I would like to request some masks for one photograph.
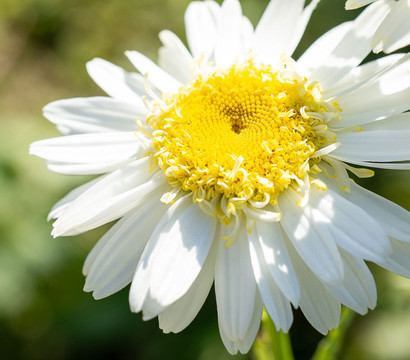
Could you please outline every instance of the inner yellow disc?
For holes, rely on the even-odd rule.
[[[239,198],[254,201],[271,201],[296,178],[303,178],[309,168],[309,159],[315,151],[327,145],[329,140],[325,133],[325,117],[320,114],[329,112],[329,105],[320,100],[319,85],[309,85],[306,79],[291,71],[284,70],[274,71],[268,66],[255,64],[250,61],[243,65],[236,65],[225,71],[217,72],[209,76],[199,76],[192,83],[165,99],[166,107],[161,109],[160,114],[150,117],[151,124],[155,131],[153,144],[157,151],[154,155],[172,185],[179,186],[184,190],[193,192],[197,197],[209,200],[221,193],[228,198]]]

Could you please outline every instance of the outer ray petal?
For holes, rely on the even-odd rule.
[[[120,100],[108,97],[89,97],[87,98],[77,98],[60,100],[52,102],[44,107],[43,112],[45,117],[60,128],[67,129],[62,134],[69,135],[83,133],[94,133],[118,131],[134,131],[138,129],[136,122],[137,119],[145,119],[146,115],[146,108],[138,103],[134,104]]]
[[[268,223],[260,221],[256,221],[255,224],[257,236],[264,256],[264,260],[271,275],[278,286],[285,296],[297,307],[300,296],[300,287],[285,245],[285,241],[289,241],[283,231],[279,223]]]
[[[177,90],[182,84],[161,68],[149,59],[144,55],[137,51],[127,51],[125,54],[138,71],[144,76],[148,73],[148,79],[150,83],[151,83],[162,92],[172,92]]]
[[[293,247],[288,243],[288,250],[291,256],[292,262],[294,263],[296,272],[300,283],[305,285],[301,289],[300,307],[307,320],[321,333],[325,335],[331,330],[337,327],[339,324],[341,309],[340,302],[333,296],[330,293],[300,258]]]
[[[132,283],[129,297],[130,307],[133,312],[139,312],[142,310],[147,313],[142,315],[147,319],[154,317],[159,313],[164,310],[164,307],[157,303],[150,295],[151,278],[153,266],[156,260],[160,248],[158,245],[163,237],[167,235],[168,231],[176,224],[179,218],[192,203],[189,195],[178,200],[172,205],[168,209],[164,216],[160,220],[154,230],[145,248],[137,267]]]
[[[296,204],[299,199],[295,191],[289,188],[281,194],[278,201],[282,214],[281,223],[287,235],[303,260],[321,280],[330,283],[341,284],[343,277],[343,263],[337,248],[334,238],[326,225],[327,219],[319,219],[313,208],[307,205],[304,209]]]
[[[113,227],[112,231],[107,232],[100,241],[105,244],[96,257],[89,270],[84,289],[86,291],[93,291],[94,298],[99,299],[110,295],[118,291],[130,283],[141,255],[147,242],[159,220],[168,208],[160,202],[160,194],[151,198],[143,205],[117,222]]]
[[[152,193],[165,191],[166,179],[164,176],[154,176],[149,171],[149,158],[144,158],[135,161],[103,178],[85,192],[69,205],[65,211],[54,224],[53,236],[56,236],[77,234],[102,225],[118,218],[145,201]]]
[[[295,34],[295,24],[299,24],[302,19],[304,0],[285,1],[279,0],[271,0],[268,5],[255,30],[253,42],[253,49],[261,56],[261,60],[269,64],[278,65],[279,58],[282,53],[292,54],[294,49],[288,48],[293,43],[293,38]]]
[[[215,238],[199,274],[187,292],[179,299],[168,307],[158,315],[159,327],[166,333],[172,332],[176,333],[181,331],[187,327],[194,319],[202,307],[213,284],[215,271],[216,245],[219,240],[220,242],[220,234],[219,229],[215,233]]]
[[[229,340],[235,343],[244,338],[251,323],[255,304],[256,283],[253,274],[249,251],[247,233],[244,225],[242,225],[237,238],[233,244],[226,248],[222,239],[219,242],[218,250],[216,258],[215,279],[215,288],[217,304],[219,326],[226,335]]]
[[[396,204],[360,186],[352,181],[350,192],[342,191],[336,187],[333,182],[327,181],[329,187],[340,195],[361,208],[379,224],[387,235],[398,239],[410,243],[410,212]],[[374,245],[372,240],[368,245]],[[325,178],[322,179],[326,182]],[[382,256],[383,252],[380,254]]]
[[[352,255],[342,249],[340,249],[341,254],[344,261],[345,269],[345,275],[343,285],[339,286],[334,286],[330,284],[324,284],[331,293],[344,305],[363,315],[367,313],[368,309],[372,309],[376,306],[377,296],[376,286],[372,275],[363,260]]]
[[[344,77],[353,68],[361,63],[371,50],[370,43],[372,35],[379,25],[390,9],[384,2],[376,2],[364,10],[356,19],[353,23],[351,28],[334,48],[334,50],[327,56],[322,57],[321,54],[316,55],[319,57],[316,68],[310,75],[311,80],[319,80],[324,89],[330,87]]]
[[[213,1],[193,1],[188,6],[185,15],[186,34],[189,47],[194,58],[198,59],[204,56],[204,62],[209,61],[213,55],[217,31],[217,26],[221,13],[220,5]]]
[[[257,234],[256,235],[254,229],[249,237],[249,245],[253,271],[258,288],[265,307],[269,315],[275,324],[277,331],[282,330],[287,333],[293,321],[293,316],[290,304],[279,288],[272,276],[265,261],[264,256]]]
[[[210,216],[205,216],[196,203],[192,204],[178,219],[173,226],[167,233],[162,235],[158,244],[158,249],[155,262],[153,265],[150,282],[150,292],[152,297],[159,303],[164,306],[170,305],[186,293],[198,275],[208,254],[215,232],[216,223],[217,219]]]
[[[95,58],[87,63],[86,67],[89,74],[96,84],[110,96],[114,98],[136,104],[139,106],[144,106],[141,99],[145,92],[144,82],[142,77],[137,74],[127,72],[120,67],[100,58]]]
[[[163,45],[159,50],[159,57],[158,62],[161,68],[167,72],[177,80],[184,84],[188,83],[192,79],[193,69],[193,58],[180,39],[173,33],[167,30],[160,32],[159,36]]]

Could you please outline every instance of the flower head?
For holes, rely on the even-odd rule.
[[[386,7],[390,9],[380,25],[377,29],[372,41],[371,45],[375,54],[383,51],[386,53],[390,53],[408,45],[410,45],[410,0],[389,0],[384,2]],[[360,8],[376,0],[347,0],[345,5],[348,10]]]
[[[365,167],[409,169],[410,109],[410,56],[393,55],[359,66],[370,51],[371,35],[389,11],[380,3],[371,4],[355,21],[337,26],[321,37],[296,61],[291,58],[317,1],[313,1],[305,8],[303,0],[272,0],[255,30],[243,15],[238,0],[227,0],[220,6],[214,1],[194,2],[189,5],[185,18],[189,51],[175,35],[168,31],[162,32],[159,66],[136,51],[125,53],[140,73],[130,73],[99,58],[87,63],[88,73],[109,96],[60,100],[45,106],[44,114],[67,136],[34,142],[30,152],[46,159],[51,170],[67,174],[105,174],[71,192],[56,205],[49,215],[55,219],[53,235],[74,235],[119,219],[91,251],[84,266],[85,290],[92,291],[95,298],[107,297],[132,282],[129,301],[133,312],[142,311],[144,319],[159,318],[160,327],[166,332],[178,332],[188,326],[203,305],[213,283],[215,287],[220,334],[229,353],[247,352],[254,341],[264,306],[278,329],[288,331],[292,322],[292,307],[299,307],[314,327],[323,333],[338,326],[341,303],[364,315],[376,302],[376,287],[364,260],[372,261],[401,275],[410,276],[410,214],[402,208],[362,188],[350,179],[350,172],[359,177],[371,177],[373,172]]]

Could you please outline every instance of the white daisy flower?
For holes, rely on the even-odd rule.
[[[292,322],[292,307],[301,309],[312,325],[323,334],[338,326],[341,303],[363,315],[376,304],[376,286],[364,260],[373,262],[402,276],[410,276],[410,214],[401,207],[359,186],[348,177],[351,172],[359,177],[373,176],[373,172],[365,168],[410,169],[410,109],[410,57],[396,54],[359,66],[369,52],[372,35],[391,8],[380,2],[373,3],[354,21],[341,24],[323,35],[296,61],[291,58],[318,0],[304,7],[304,0],[272,0],[255,29],[243,14],[238,0],[225,0],[221,6],[210,0],[190,3],[184,16],[189,49],[170,31],[160,32],[159,66],[135,50],[125,53],[138,72],[130,72],[99,58],[86,64],[90,76],[110,96],[60,100],[45,106],[44,114],[66,136],[35,142],[30,152],[45,159],[50,170],[65,174],[106,174],[74,190],[56,204],[49,216],[55,218],[53,236],[76,235],[114,220],[120,219],[102,238],[90,253],[84,265],[85,287],[97,299],[111,295],[131,283],[130,304],[133,312],[142,312],[145,320],[158,316],[160,328],[165,332],[179,332],[189,325],[200,310],[214,282],[220,333],[229,353],[247,352],[255,339],[264,306],[278,329],[288,332]]]
[[[395,51],[410,44],[410,0],[377,0],[386,4],[390,9],[378,28],[375,33],[371,43],[372,48],[375,53],[383,51],[386,53],[390,53]],[[345,6],[347,10],[350,10],[359,8],[375,1],[376,0],[347,0]]]

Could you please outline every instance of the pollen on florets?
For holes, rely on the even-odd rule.
[[[237,64],[226,70],[216,71],[211,75],[200,75],[191,83],[163,99],[166,104],[148,118],[153,131],[154,159],[175,188],[192,193],[196,201],[210,201],[216,197],[224,197],[237,209],[250,204],[257,208],[276,203],[276,197],[293,182],[305,182],[315,161],[315,153],[336,141],[336,135],[327,128],[327,122],[338,118],[334,104],[322,101],[319,83],[310,83],[291,69],[274,70],[269,66],[249,61],[243,64]]]

